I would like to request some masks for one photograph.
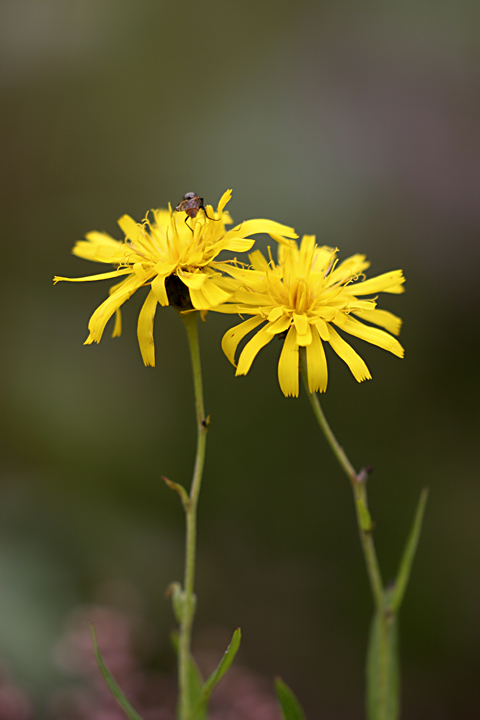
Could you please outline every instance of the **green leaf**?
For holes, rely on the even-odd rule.
[[[208,720],[206,703],[202,704],[203,688],[204,686],[203,679],[198,666],[192,656],[190,656],[189,671],[189,685],[190,707],[196,708],[195,709],[191,716],[191,719],[200,720]]]
[[[228,670],[233,662],[240,645],[241,639],[241,631],[238,627],[233,634],[232,639],[223,656],[217,668],[209,677],[205,683],[203,689],[203,693],[209,699],[214,689]]]
[[[190,707],[195,707],[199,704],[201,697],[204,684],[203,678],[197,664],[191,654],[189,659],[188,680],[188,690],[190,703]],[[199,713],[190,717],[195,717],[195,720],[208,720],[206,708],[199,708]],[[171,634],[171,640],[175,651],[178,656],[179,636],[176,632]]]
[[[282,712],[283,720],[305,720],[305,716],[301,707],[297,699],[294,694],[286,684],[279,677],[275,679],[275,685],[277,696]]]
[[[370,513],[362,499],[357,496],[356,501],[358,510],[358,514],[361,528],[364,532],[370,533],[373,528],[373,524]]]
[[[241,631],[238,627],[233,634],[232,639],[217,668],[208,678],[201,689],[201,694],[196,704],[192,703],[194,706],[194,710],[191,716],[191,720],[202,720],[206,711],[207,705],[213,691],[232,664],[240,645],[241,637]]]
[[[175,617],[178,623],[181,625],[183,618],[185,595],[181,585],[178,581],[170,583],[165,593],[167,598],[171,597]]]
[[[417,507],[414,520],[407,540],[392,594],[391,608],[393,613],[396,613],[400,607],[407,587],[413,562],[416,552],[420,536],[425,509],[429,491],[428,488],[424,488],[421,493]]]
[[[367,679],[367,720],[399,720],[399,693],[400,685],[397,634],[397,621],[395,616],[384,612],[376,612],[373,619],[371,628],[368,648],[366,673]]]
[[[99,668],[110,691],[124,711],[129,720],[142,720],[141,716],[140,716],[130,703],[118,685],[110,672],[104,663],[99,650],[93,625],[90,622],[90,629],[95,655]]]

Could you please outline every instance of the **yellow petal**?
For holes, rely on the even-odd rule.
[[[177,273],[178,276],[186,286],[190,289],[200,289],[204,284],[207,279],[207,275],[203,272],[190,273],[190,272],[180,270]]]
[[[219,306],[213,306],[208,309],[215,312],[218,312],[223,314],[227,314],[244,315],[242,314],[258,315],[262,316],[262,321],[266,320],[265,319],[265,315],[261,308],[255,308],[247,306],[234,302],[220,304]]]
[[[160,261],[154,265],[154,271],[159,275],[165,277],[173,273],[178,264],[173,262],[168,263],[166,262]]]
[[[142,284],[135,275],[130,275],[113,294],[97,308],[91,317],[88,326],[90,332],[85,344],[89,344],[93,342],[100,342],[104,330],[107,322],[118,309]]]
[[[256,356],[261,349],[272,340],[272,335],[267,332],[267,327],[263,327],[259,331],[247,344],[240,355],[236,375],[242,375],[247,374]]]
[[[246,283],[250,283],[254,279],[258,279],[259,274],[250,270],[243,266],[238,266],[228,262],[221,262],[215,261],[211,263],[211,267],[222,272],[225,272],[240,281],[244,281]]]
[[[297,332],[298,334],[302,335],[306,335],[308,331],[309,325],[308,319],[305,314],[301,314],[293,313],[293,318]]]
[[[307,358],[308,384],[310,393],[317,392],[325,392],[327,387],[328,379],[328,374],[327,363],[324,348],[316,327],[312,327],[312,340],[311,344],[307,346],[306,352]]]
[[[383,330],[365,325],[352,317],[343,315],[341,324],[334,321],[344,331],[352,335],[384,349],[392,353],[397,356],[402,358],[404,354],[404,349],[397,340]]]
[[[242,303],[246,305],[256,307],[260,307],[265,306],[267,301],[271,306],[271,302],[268,297],[261,293],[248,290],[242,288],[236,291],[233,299],[235,302]]]
[[[299,391],[298,373],[299,355],[299,347],[296,341],[296,328],[292,326],[289,331],[285,340],[278,364],[278,378],[281,389],[285,396],[289,396],[298,397]]]
[[[316,327],[321,339],[324,341],[329,341],[329,337],[328,324],[323,319],[319,318],[318,318],[315,324]]]
[[[269,271],[269,263],[259,249],[255,251],[249,255],[249,259],[252,266],[256,271],[265,272]]]
[[[152,290],[158,302],[163,306],[168,306],[169,302],[168,297],[165,286],[165,276],[158,275],[152,282],[151,285]]]
[[[289,238],[296,238],[298,237],[293,228],[289,227],[268,219],[254,219],[245,221],[240,225],[228,232],[233,236],[240,237],[245,237],[259,233],[274,234]]]
[[[145,263],[141,262],[135,262],[132,267],[134,273],[140,278],[144,281],[148,276],[152,274],[151,265],[145,268]]]
[[[311,328],[309,324],[307,324],[307,331],[305,334],[301,334],[297,332],[296,336],[296,340],[299,346],[307,346],[311,344],[312,340],[312,333]]]
[[[277,306],[272,309],[268,315],[268,321],[272,323],[279,319],[279,318],[283,316],[284,312],[284,308],[282,307]]]
[[[364,361],[346,341],[342,339],[334,329],[328,324],[329,341],[332,348],[348,366],[357,381],[361,382],[367,379],[371,379],[371,375]]]
[[[357,276],[360,274],[370,266],[370,262],[366,261],[366,256],[361,254],[356,254],[339,263],[329,276],[329,283],[335,283],[350,276]]]
[[[138,317],[137,334],[140,349],[145,366],[155,366],[155,352],[153,331],[154,327],[154,318],[158,301],[152,288],[149,293],[142,307]]]
[[[301,276],[307,276],[311,268],[315,246],[315,236],[311,235],[305,235],[302,239],[299,256],[298,274]]]
[[[283,315],[274,322],[269,322],[267,327],[267,331],[272,335],[284,332],[286,330],[290,327],[291,323],[291,318],[287,315]]]
[[[223,194],[219,202],[217,207],[217,211],[221,218],[224,209],[230,200],[232,196],[232,190],[230,189],[231,190],[226,190]]]
[[[121,311],[119,308],[115,313],[115,322],[111,338],[120,337],[122,332],[122,318]]]
[[[114,327],[112,333],[112,338],[120,337],[122,332],[122,317],[120,309],[115,312],[115,322]],[[125,280],[111,287],[109,291],[109,295],[111,295],[125,283]]]
[[[106,233],[93,231],[86,234],[86,240],[78,241],[71,252],[78,257],[89,260],[107,263],[118,261],[124,256],[126,247],[124,243],[116,240]]]
[[[223,249],[228,250],[235,252],[245,252],[251,249],[256,240],[249,238],[234,237],[228,238],[228,234],[227,234],[221,244]]]
[[[208,310],[211,308],[226,302],[231,297],[231,293],[225,291],[211,278],[207,278],[201,289],[190,289],[190,296],[193,307],[199,310]]]
[[[53,278],[54,285],[55,284],[60,281],[77,282],[93,281],[106,279],[110,279],[118,277],[122,275],[131,274],[132,272],[131,268],[124,268],[126,269],[117,270],[105,273],[100,273],[95,275],[78,278],[69,278],[57,276]]]
[[[396,270],[381,275],[362,282],[349,285],[344,288],[344,292],[355,295],[360,295],[371,294],[379,292],[386,292],[394,294],[399,294],[404,292],[403,284],[405,281],[402,270]]]
[[[138,241],[142,242],[145,238],[144,233],[139,225],[128,215],[123,215],[117,222],[120,227],[124,233],[125,237],[133,241]]]
[[[228,330],[223,336],[221,345],[224,352],[227,357],[232,364],[235,365],[235,354],[239,343],[247,334],[264,322],[263,318],[254,317],[247,320],[235,327]]]
[[[312,264],[312,271],[319,273],[325,278],[326,275],[333,265],[338,249],[327,246],[315,247],[315,249]]]
[[[364,309],[355,314],[361,319],[379,326],[383,327],[390,332],[396,335],[400,333],[402,322],[401,318],[386,310],[376,309],[368,310]]]

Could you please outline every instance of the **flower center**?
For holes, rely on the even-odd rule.
[[[302,279],[298,280],[294,293],[293,302],[292,303],[298,313],[305,313],[310,303],[310,295],[308,286],[305,280]]]

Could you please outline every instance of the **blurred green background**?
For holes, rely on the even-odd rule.
[[[215,205],[226,187],[235,191],[229,208],[235,221],[265,216],[317,235],[319,243],[338,246],[342,257],[365,251],[375,275],[402,266],[407,278],[407,294],[383,298],[382,305],[403,317],[404,361],[356,342],[375,379],[359,386],[340,361],[329,355],[330,381],[323,408],[355,465],[373,464],[370,497],[384,577],[393,577],[421,488],[431,486],[422,540],[401,616],[404,718],[425,720],[474,717],[478,709],[478,665],[480,642],[480,529],[478,336],[480,217],[480,7],[477,2],[420,0],[399,2],[307,1],[1,0],[0,19],[2,299],[0,537],[0,659],[36,703],[38,718],[48,717],[48,696],[63,680],[53,662],[53,649],[72,607],[98,598],[107,582],[129,583],[142,599],[142,610],[158,627],[158,662],[167,671],[175,664],[167,636],[175,623],[163,590],[182,574],[183,517],[177,497],[162,484],[161,474],[188,484],[195,445],[192,386],[184,330],[173,309],[159,310],[156,321],[157,368],[144,369],[135,337],[140,293],[125,306],[123,337],[83,347],[89,315],[107,295],[109,283],[52,286],[52,275],[82,276],[98,268],[69,254],[75,241],[94,228],[122,237],[115,220],[126,212],[140,221],[147,209],[177,202],[192,189]],[[241,662],[270,679],[278,673],[296,690],[310,718],[363,718],[363,663],[371,606],[348,484],[320,436],[304,394],[297,400],[283,398],[276,380],[277,344],[262,350],[247,378],[236,378],[219,345],[230,318],[210,315],[201,330],[207,410],[212,420],[199,522],[197,647],[212,630],[243,628]]]

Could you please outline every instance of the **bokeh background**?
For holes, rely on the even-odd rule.
[[[75,241],[94,228],[122,237],[115,220],[126,212],[140,220],[150,208],[178,202],[186,191],[195,190],[214,206],[226,188],[233,188],[232,218],[272,217],[339,249],[342,255],[367,252],[375,274],[402,266],[407,278],[406,295],[386,297],[381,305],[404,317],[405,360],[356,343],[375,379],[358,386],[342,363],[330,356],[330,381],[323,407],[356,466],[373,464],[370,497],[384,578],[393,577],[421,488],[431,489],[422,539],[401,617],[404,717],[414,720],[469,718],[477,714],[480,634],[480,525],[478,336],[480,233],[480,4],[472,1],[405,0],[390,2],[319,1],[0,0],[0,32],[2,271],[1,292],[0,663],[29,699],[36,718],[52,718],[51,697],[69,682],[59,666],[57,648],[71,611],[84,603],[106,603],[143,616],[156,640],[149,662],[166,674],[175,672],[169,634],[175,623],[164,589],[182,574],[183,516],[177,497],[162,484],[161,475],[189,483],[195,443],[192,388],[184,329],[173,309],[159,310],[156,321],[157,368],[144,369],[135,339],[140,296],[125,305],[123,337],[113,340],[107,334],[99,346],[83,346],[88,318],[107,293],[109,283],[52,286],[52,275],[82,276],[97,269],[69,254]],[[229,633],[240,624],[244,636],[239,663],[269,681],[278,673],[296,690],[309,718],[363,718],[363,661],[372,606],[356,532],[350,489],[318,431],[304,394],[297,400],[283,398],[276,381],[277,344],[262,350],[247,378],[236,378],[219,345],[230,318],[210,315],[201,330],[207,408],[212,421],[200,511],[196,647],[221,653]]]

